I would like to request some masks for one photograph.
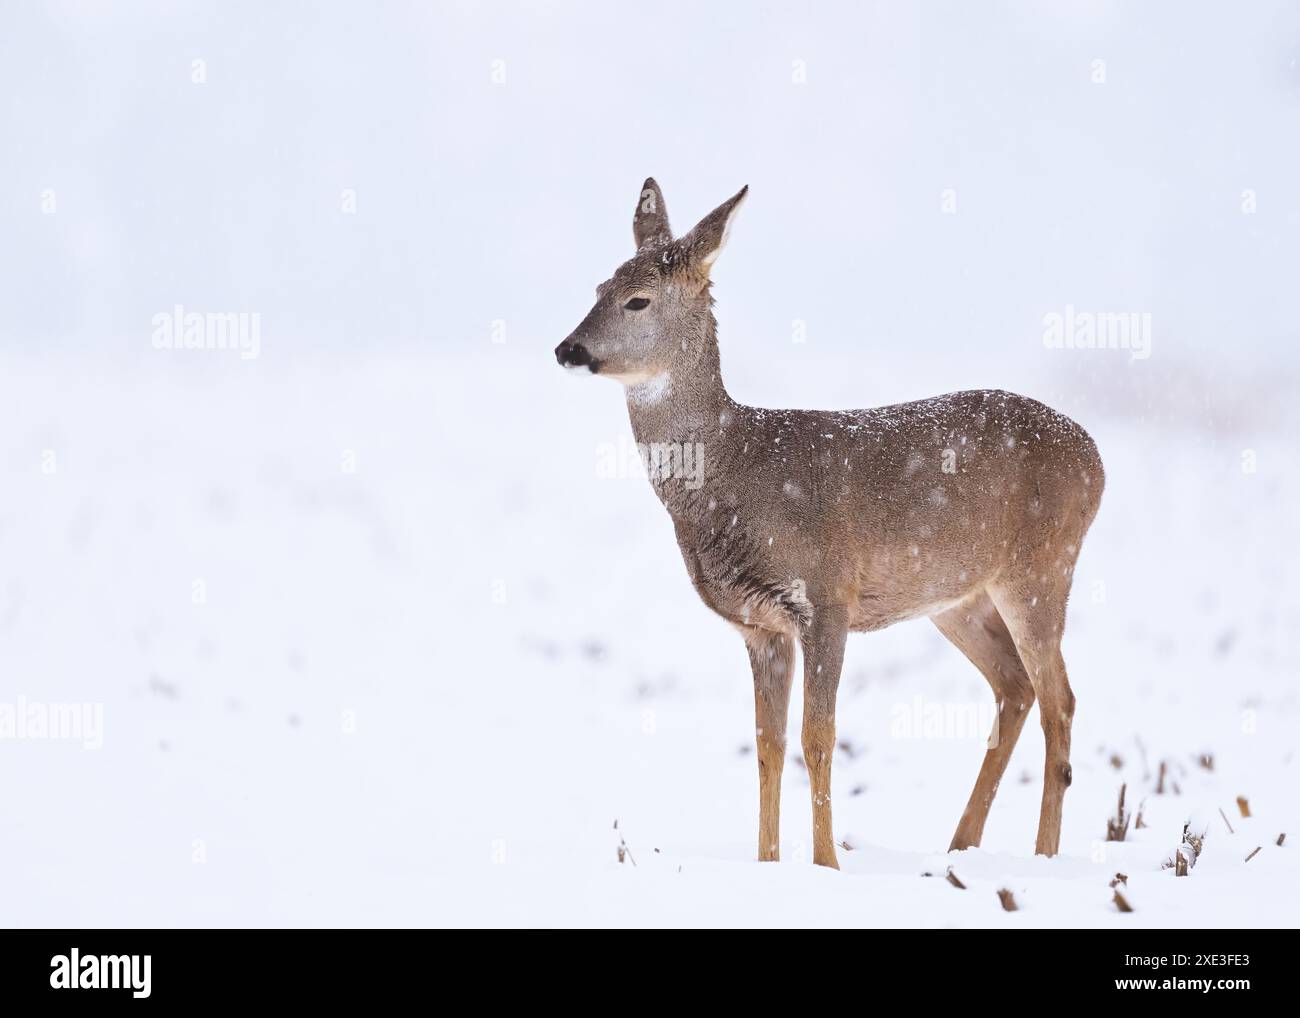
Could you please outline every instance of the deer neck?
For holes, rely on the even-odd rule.
[[[696,441],[716,435],[719,416],[735,406],[726,391],[722,380],[716,333],[716,320],[710,310],[698,325],[684,327],[677,339],[677,353],[669,367],[662,372],[642,381],[627,386],[626,395],[629,417],[637,443]]]
[[[725,458],[719,443],[725,442],[719,421],[729,421],[739,408],[727,394],[721,376],[714,315],[709,311],[697,328],[683,329],[672,365],[663,373],[627,387],[626,397],[633,434],[656,494],[675,519],[696,517],[701,506],[707,504],[706,465],[710,474],[716,471]]]

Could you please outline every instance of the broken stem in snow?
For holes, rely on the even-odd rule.
[[[1112,842],[1121,842],[1125,841],[1130,819],[1125,809],[1126,784],[1122,784],[1119,793],[1116,817],[1107,819],[1107,833],[1106,840]]]
[[[635,867],[636,865],[634,857],[629,849],[621,832],[619,832],[619,842],[617,849],[617,860],[621,864],[628,860]],[[613,829],[619,831],[619,826],[617,818],[614,822]]]

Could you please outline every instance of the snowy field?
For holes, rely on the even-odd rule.
[[[608,477],[608,450],[631,437],[616,383],[565,376],[540,342],[454,355],[331,356],[242,362],[223,352],[150,353],[135,360],[6,356],[0,366],[5,497],[0,509],[0,646],[8,701],[102,704],[102,747],[55,739],[0,739],[0,854],[11,879],[0,910],[4,925],[341,924],[845,924],[951,926],[1293,925],[1300,888],[1294,561],[1287,523],[1297,495],[1292,377],[1219,378],[1224,399],[1183,398],[1210,380],[1192,375],[1182,396],[1163,370],[1119,397],[1136,366],[1112,352],[1046,352],[1005,382],[1054,402],[1093,430],[1108,468],[1106,500],[1080,560],[1065,649],[1079,703],[1060,857],[1033,857],[1043,749],[1034,711],[976,851],[943,855],[981,760],[989,694],[975,670],[924,620],[850,638],[840,697],[835,819],[842,873],[810,865],[808,785],[797,762],[799,702],[794,702],[779,865],[753,862],[757,796],[750,678],[741,641],[694,598],[663,511],[641,477]],[[862,357],[862,366],[794,347],[782,364],[747,365],[723,318],[723,358],[737,398],[825,406],[878,403],[993,379],[989,366]],[[1162,868],[1189,821],[1207,831],[1201,858],[1187,879]],[[1146,823],[1122,844],[1103,841],[1121,783]],[[1132,914],[1117,913],[1108,883],[1125,872]],[[1021,910],[1004,913],[995,891],[1012,890]],[[950,865],[967,890],[941,879]]]

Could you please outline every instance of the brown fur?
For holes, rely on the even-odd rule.
[[[999,706],[998,738],[987,754],[951,847],[978,846],[991,802],[1028,711],[1037,698],[1048,750],[1036,851],[1057,853],[1064,792],[1070,781],[1069,744],[1074,702],[1059,647],[1075,561],[1102,494],[1105,475],[1095,445],[1079,425],[1035,400],[1001,391],[968,391],[883,408],[836,412],[758,409],[732,401],[722,383],[708,275],[746,190],[726,202],[683,238],[673,241],[660,188],[647,179],[633,221],[638,253],[598,289],[598,301],[579,328],[557,349],[557,359],[625,383],[631,422],[638,444],[703,445],[703,477],[653,476],[655,491],[671,515],[688,572],[701,600],[743,633],[754,674],[760,791],[759,859],[778,858],[780,782],[785,752],[785,727],[796,642],[802,648],[804,679],[803,749],[812,788],[815,862],[836,867],[831,815],[831,760],[835,742],[835,702],[847,632],[877,630],[905,619],[929,616],[989,681]]]

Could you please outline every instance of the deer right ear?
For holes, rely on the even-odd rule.
[[[638,251],[648,248],[661,246],[671,242],[672,237],[663,196],[659,186],[653,178],[647,178],[642,187],[634,215],[633,227],[636,246]]]

